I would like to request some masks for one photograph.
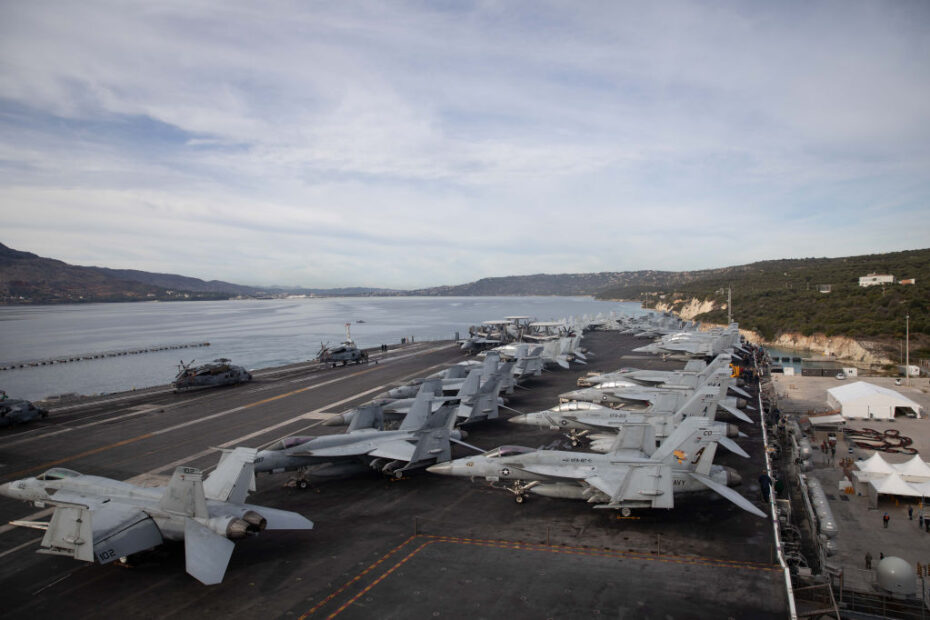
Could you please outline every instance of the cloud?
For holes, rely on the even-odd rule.
[[[447,6],[413,2],[367,5],[225,2],[102,2],[9,4],[0,9],[0,218],[8,245],[71,262],[164,271],[257,284],[418,287],[517,273],[705,268],[787,256],[842,255],[922,247],[930,236],[930,105],[930,10],[925,3],[824,2],[763,4],[678,2],[635,6],[621,3],[464,3]]]

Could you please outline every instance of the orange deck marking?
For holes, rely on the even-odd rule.
[[[739,568],[762,571],[781,572],[780,567],[756,562],[717,559],[695,556],[657,555],[647,552],[604,550],[573,546],[559,546],[511,541],[427,535],[414,535],[390,551],[301,616],[301,620],[314,613],[337,596],[345,591],[380,564],[416,539],[427,539],[327,616],[327,620],[334,618],[420,552],[432,544],[441,543],[459,544],[528,551],[540,551],[570,555],[580,555],[593,557],[624,558],[682,564],[701,565],[713,567]]]

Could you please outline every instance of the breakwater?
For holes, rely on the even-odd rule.
[[[198,342],[194,343],[162,345],[140,347],[131,349],[110,351],[62,356],[38,360],[32,360],[9,363],[0,363],[0,371],[34,367],[57,365],[83,361],[144,354],[170,350],[206,347],[210,346],[210,342]]]

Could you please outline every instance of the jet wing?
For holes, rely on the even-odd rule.
[[[147,513],[137,507],[111,502],[109,498],[83,496],[65,491],[59,491],[55,496],[55,503],[62,503],[55,510],[42,542],[43,552],[58,555],[64,555],[90,562],[96,561],[105,564],[117,559],[161,544],[163,540],[159,528]]]
[[[593,466],[582,464],[559,465],[553,464],[532,464],[520,466],[519,469],[532,473],[552,478],[562,478],[576,480],[582,480],[592,475],[596,470]]]
[[[674,504],[673,499],[673,477],[670,467],[659,464],[647,465],[616,465],[608,469],[603,468],[594,476],[585,480],[586,483],[608,495],[612,499],[604,508],[620,507],[623,502],[636,501],[650,502],[653,508],[672,508]]]
[[[577,423],[596,428],[599,428],[615,430],[618,428],[623,426],[626,422],[625,418],[611,418],[588,416],[575,416],[573,420]]]
[[[651,402],[657,397],[658,392],[654,390],[644,389],[634,390],[636,389],[625,389],[612,392],[609,393],[619,399],[631,401],[640,401]]]
[[[618,495],[621,495],[630,474],[630,466],[618,466],[613,468],[600,470],[595,474],[584,479],[584,482],[610,497],[612,503],[618,500]]]
[[[91,519],[94,538],[94,553],[98,561],[102,564],[160,545],[163,541],[160,530],[152,518],[141,509],[126,505],[115,505],[93,511]]]
[[[372,449],[373,445],[371,441],[359,441],[357,442],[334,446],[309,450],[295,451],[295,454],[320,458],[333,458],[359,456],[368,454]]]
[[[387,458],[395,460],[401,460],[409,462],[413,457],[416,449],[415,445],[403,440],[395,440],[393,441],[379,443],[376,448],[368,453],[369,456]]]

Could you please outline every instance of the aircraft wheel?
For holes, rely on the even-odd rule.
[[[299,489],[305,490],[309,487],[309,483],[306,479],[302,479],[297,481],[297,485]]]
[[[631,514],[631,509],[627,507],[623,507],[620,512],[623,517],[629,517]]]
[[[520,504],[524,503],[525,499],[526,498],[522,495],[516,495],[515,498],[516,503]]]
[[[397,470],[399,471],[395,471],[394,474],[395,479],[402,479],[404,474],[403,475],[403,471]]]

